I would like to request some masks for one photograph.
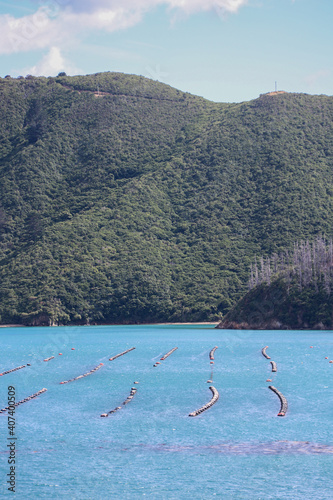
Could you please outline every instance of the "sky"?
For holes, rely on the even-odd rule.
[[[12,0],[0,1],[0,76],[10,75],[15,78],[21,75],[54,76],[63,70],[69,75],[114,71],[145,76],[217,102],[238,102],[250,100],[275,89],[275,81],[280,91],[333,95],[333,0]]]

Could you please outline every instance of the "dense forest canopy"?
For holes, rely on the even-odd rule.
[[[232,104],[214,103],[142,77],[117,73],[102,73],[88,76],[45,78],[0,78],[0,323],[42,324],[104,322],[205,321],[226,313],[247,290],[249,268],[256,255],[268,255],[292,248],[293,242],[323,234],[332,238],[333,97],[299,94],[263,95],[254,101]]]

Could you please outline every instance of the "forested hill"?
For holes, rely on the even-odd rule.
[[[296,330],[300,329],[327,330],[333,330],[333,293],[328,295],[322,286],[316,288],[314,284],[301,289],[296,282],[287,283],[285,279],[273,279],[271,284],[264,283],[248,292],[234,307],[216,327],[222,329],[240,329],[255,330],[259,329],[270,330]]]
[[[266,255],[290,247],[294,241],[320,234],[332,235],[333,97],[298,94],[263,95],[253,101],[236,104],[217,104],[141,77],[114,73],[73,77],[0,79],[0,323],[49,324],[54,323],[188,321],[215,319],[219,312],[226,313],[247,288],[250,264],[255,255]]]
[[[274,253],[271,257],[261,258],[258,267],[257,261],[251,266],[250,291],[230,310],[217,327],[227,329],[333,329],[333,240],[327,241],[322,237],[318,237],[312,242],[295,242],[293,249],[278,254]]]

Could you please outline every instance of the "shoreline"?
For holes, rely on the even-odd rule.
[[[26,327],[26,325],[18,324],[6,324],[4,325],[0,325],[0,328],[4,328],[17,327]]]
[[[167,323],[169,322],[161,323],[132,323],[134,324],[129,323],[123,324],[125,323],[117,323],[105,324],[103,323],[99,325],[83,325],[39,325],[34,327],[48,327],[52,328],[60,326],[60,327],[67,326],[124,326],[129,326],[152,325],[160,326],[169,325],[218,325],[219,321],[214,322],[173,322]],[[0,328],[4,328],[19,327],[29,328],[29,326],[21,324],[7,324],[3,325],[0,325]]]
[[[158,323],[155,325],[215,325],[219,324],[219,321],[215,321],[217,322],[184,322],[166,323]]]

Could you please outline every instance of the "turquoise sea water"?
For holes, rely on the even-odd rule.
[[[215,499],[333,499],[333,477],[332,386],[333,332],[241,331],[216,330],[209,326],[188,326],[146,325],[142,326],[112,326],[0,329],[0,372],[28,363],[30,367],[0,377],[0,407],[7,406],[8,385],[15,386],[16,402],[46,387],[48,392],[16,408],[16,498],[79,499],[140,499]],[[6,449],[8,433],[8,414],[0,415],[0,497],[14,496],[7,490],[8,456]],[[187,415],[211,399],[210,384],[219,391],[220,400],[211,408],[194,419]],[[289,405],[286,417],[277,417],[280,406],[277,396],[267,388],[271,383],[287,397]],[[132,401],[108,418],[100,418],[101,414],[121,405],[130,392],[132,386],[138,389]],[[102,362],[101,369],[89,376],[64,385],[60,382],[87,372]],[[267,352],[277,364],[277,374],[271,373],[271,365],[260,352],[267,344]],[[179,348],[156,368],[152,365],[174,346]],[[131,347],[136,349],[110,363],[110,357]],[[209,351],[216,345],[215,364],[210,366]],[[213,384],[207,383],[213,366]],[[42,359],[55,355],[48,363]]]

